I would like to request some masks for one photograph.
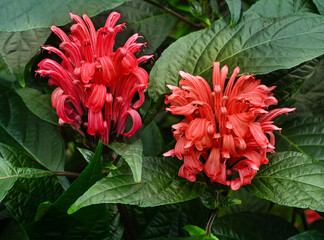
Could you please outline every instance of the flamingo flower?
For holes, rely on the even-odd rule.
[[[71,26],[71,34],[67,35],[60,29],[54,26],[50,27],[62,42],[58,47],[62,50],[49,46],[44,46],[43,49],[56,53],[62,60],[60,64],[50,59],[45,59],[38,64],[39,68],[36,72],[45,77],[50,77],[49,84],[58,86],[52,93],[52,106],[56,108],[60,124],[67,123],[83,134],[82,128],[86,127],[88,135],[99,136],[104,143],[108,145],[110,132],[115,130],[118,135],[131,136],[142,126],[140,115],[136,110],[143,104],[145,98],[143,91],[148,87],[148,73],[137,65],[153,56],[153,55],[136,58],[135,54],[141,51],[142,47],[146,43],[137,43],[138,33],[131,36],[123,46],[114,51],[115,38],[117,33],[123,30],[125,23],[116,25],[120,17],[120,13],[112,12],[109,16],[104,26],[97,31],[89,17],[84,14],[82,18],[74,14],[70,15],[75,24]],[[134,122],[130,132],[124,133],[126,121],[129,115]],[[138,100],[132,104],[133,97],[138,95]]]
[[[240,69],[236,68],[225,85],[229,67],[225,66],[220,70],[220,62],[214,62],[213,67],[212,90],[206,80],[199,76],[193,76],[188,73],[180,71],[182,79],[178,84],[183,88],[167,85],[172,91],[172,95],[166,96],[165,103],[171,105],[166,109],[175,115],[183,115],[184,119],[180,123],[172,125],[174,137],[177,141],[175,148],[165,153],[164,156],[175,156],[184,162],[179,171],[179,176],[192,181],[196,181],[196,174],[203,172],[214,182],[230,186],[235,191],[242,186],[250,183],[260,166],[268,163],[266,152],[274,153],[275,138],[272,131],[281,129],[274,125],[272,120],[280,114],[291,112],[295,108],[284,108],[267,111],[268,106],[277,104],[277,100],[271,92],[276,87],[268,87],[262,84],[251,75],[244,75],[236,79]]]

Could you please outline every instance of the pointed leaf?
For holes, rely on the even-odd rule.
[[[142,155],[143,149],[143,145],[140,139],[135,142],[130,144],[128,144],[120,142],[114,142],[110,144],[109,145],[110,148],[118,154],[122,156],[123,158],[127,163],[131,169],[133,173],[134,180],[135,182],[139,182],[141,181],[142,169],[143,156]]]
[[[139,183],[135,183],[132,177],[132,174],[128,166],[124,166],[112,172],[109,176],[104,178],[94,185],[71,206],[68,212],[72,213],[83,207],[94,204],[105,203],[121,203],[141,206],[142,207],[149,207],[186,201],[196,198],[202,193],[206,186],[205,182],[197,180],[193,183],[176,176],[179,168],[179,161],[172,159],[168,159],[148,157],[143,160],[143,170],[142,181]]]
[[[51,95],[47,94],[43,94],[37,90],[30,88],[18,88],[20,89],[16,89],[16,91],[23,101],[28,109],[34,114],[43,120],[53,124],[58,125],[58,118],[54,108],[52,107],[51,100]]]
[[[241,0],[226,0],[226,2],[229,8],[231,15],[231,27],[234,27],[236,25],[240,18],[241,12]]]
[[[13,175],[12,170],[10,166],[5,160],[0,158],[0,198],[0,203],[7,194],[10,189],[11,189],[18,178],[16,175],[16,177],[6,178],[4,177],[7,177],[11,175]]]
[[[324,234],[320,232],[305,232],[298,234],[287,239],[288,240],[320,240],[324,239]]]
[[[246,185],[246,189],[252,192],[259,197],[269,200],[282,205],[294,207],[309,208],[320,211],[324,211],[324,203],[322,200],[324,197],[324,162],[316,161],[299,152],[280,152],[271,156],[269,160],[269,164],[262,166],[250,185]]]
[[[143,130],[141,140],[142,140],[144,149],[143,150],[143,155],[146,156],[156,156],[161,153],[162,149],[163,151],[164,143],[163,138],[160,131],[158,125],[153,121],[147,125]]]
[[[100,140],[96,150],[89,164],[86,168],[80,175],[60,197],[54,204],[55,207],[65,212],[69,207],[73,203],[87,190],[96,182],[102,178],[102,172],[101,157],[103,145]]]
[[[276,216],[266,214],[256,213],[239,213],[237,214],[229,215],[219,218],[215,219],[212,228],[212,233],[222,240],[231,240],[235,239],[246,240],[274,240],[272,239],[281,240],[285,240],[289,237],[294,235],[298,233],[297,229],[293,225],[282,219]]]
[[[111,231],[118,227],[119,217],[117,210],[112,206],[108,207],[103,204],[85,208],[72,215],[68,215],[66,212],[70,205],[92,185],[102,177],[101,155],[103,146],[102,142],[99,142],[96,151],[89,164],[81,174],[59,198],[55,202],[46,212],[43,216],[39,217],[35,223],[30,229],[33,239],[52,239],[54,235],[56,239],[105,239],[109,235],[109,231]],[[112,220],[115,227],[110,226]]]
[[[320,14],[324,15],[324,5],[323,1],[319,0],[313,0],[313,1],[317,8],[320,13]]]
[[[312,159],[317,160],[324,161],[324,147],[323,149],[324,141],[324,117],[295,117],[281,125],[283,129],[279,135],[278,133],[276,137],[277,141],[276,143],[277,151],[298,151]]]
[[[286,1],[278,0],[263,0],[257,2],[250,7],[247,12],[250,13],[254,12],[262,16],[263,17],[283,17],[291,14],[305,12],[309,12],[316,13],[316,10],[313,4],[312,4],[311,0],[284,0]]]
[[[176,237],[189,235],[184,231],[183,226],[188,224],[192,224],[196,225],[200,227],[204,227],[208,219],[209,210],[204,207],[198,199],[195,199],[190,201],[182,203],[166,205],[162,206],[145,208],[134,206],[127,206],[128,212],[133,223],[138,237],[143,240],[155,239]]]
[[[69,13],[71,12],[75,14],[81,15],[85,13],[91,17],[99,13],[113,8],[128,0],[112,0],[108,1],[101,0],[97,1],[93,0],[84,0],[80,1],[74,0],[67,2],[64,0],[57,0],[55,3],[50,0],[45,0],[40,2],[36,0],[31,0],[27,1],[23,0],[3,0],[0,6],[0,31],[10,32],[17,31],[22,31],[30,29],[50,27],[52,25],[62,26],[70,22],[70,18]]]
[[[183,227],[185,228],[184,229],[188,232],[190,236],[201,236],[203,240],[204,239],[216,240],[220,240],[212,234],[211,235],[211,232],[209,236],[206,235],[206,231],[203,229],[193,225],[187,225]]]
[[[127,28],[130,28],[144,36],[144,39],[148,44],[144,54],[150,54],[154,53],[156,49],[160,46],[177,23],[178,19],[170,14],[144,1],[140,0],[132,0],[134,1],[127,2],[120,6],[116,8],[116,11],[120,12],[126,20],[127,24]]]
[[[0,54],[8,66],[9,70],[14,73],[21,86],[25,86],[24,79],[24,74],[25,66],[36,53],[40,51],[40,46],[44,43],[51,33],[50,29],[39,28],[41,29],[35,29],[22,32],[0,32]],[[6,25],[2,20],[1,27]],[[0,8],[0,12],[6,8]],[[17,8],[13,8],[13,10],[17,10]],[[0,13],[0,16],[5,16]]]
[[[209,79],[212,72],[212,63],[217,60],[223,65],[228,65],[230,72],[237,66],[239,66],[242,74],[252,73],[257,74],[264,74],[279,69],[291,68],[303,62],[314,58],[324,53],[324,17],[312,13],[294,14],[279,18],[263,18],[253,12],[243,17],[237,26],[233,30],[228,26],[225,21],[221,20],[216,21],[213,25],[203,30],[193,33],[181,38],[177,41],[169,46],[163,53],[154,66],[150,74],[150,82],[149,93],[155,102],[159,96],[168,92],[166,84],[177,85],[179,78],[178,71],[181,70],[188,72],[194,75],[199,75]],[[304,43],[306,40],[309,43],[306,48]],[[294,48],[290,47],[294,44]]]
[[[51,170],[62,170],[64,166],[64,143],[60,134],[55,126],[38,118],[27,109],[18,95],[12,90],[1,85],[0,92],[0,141],[12,146],[16,147],[28,153],[35,160],[45,167]]]

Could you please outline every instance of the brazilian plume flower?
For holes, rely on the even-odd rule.
[[[112,12],[109,16],[104,26],[97,31],[89,17],[84,14],[82,18],[74,14],[70,15],[75,24],[71,26],[71,34],[67,35],[60,29],[54,26],[50,27],[62,42],[58,47],[62,50],[49,46],[44,46],[43,49],[56,53],[62,60],[60,64],[50,59],[45,59],[38,64],[39,68],[36,72],[43,76],[50,77],[49,84],[58,86],[52,93],[52,106],[56,108],[60,124],[67,123],[83,134],[82,128],[86,128],[88,134],[99,137],[106,145],[109,141],[109,134],[115,129],[117,135],[132,136],[142,125],[140,115],[136,110],[143,104],[145,97],[143,91],[148,87],[148,73],[137,65],[153,56],[153,55],[136,58],[135,54],[140,52],[144,43],[137,43],[138,33],[131,36],[123,46],[114,51],[115,39],[117,33],[123,30],[125,23],[116,25],[120,17],[120,13]],[[129,132],[124,133],[126,121],[129,115],[132,119],[133,125]],[[139,98],[136,102],[132,103],[133,97],[137,94]]]
[[[192,181],[196,181],[196,174],[203,172],[214,182],[230,186],[235,191],[242,186],[250,183],[260,166],[268,163],[266,152],[274,153],[275,138],[272,131],[281,129],[274,125],[272,120],[280,114],[291,112],[295,108],[284,108],[267,111],[266,109],[271,105],[276,105],[278,102],[271,92],[276,87],[268,87],[262,84],[251,75],[245,75],[236,79],[240,69],[236,68],[226,84],[225,83],[228,72],[227,65],[220,70],[220,62],[214,62],[213,67],[212,90],[206,80],[199,76],[193,76],[180,70],[182,79],[178,84],[183,88],[167,85],[172,91],[172,95],[166,96],[165,103],[171,105],[166,109],[175,115],[183,115],[184,119],[180,123],[172,125],[174,137],[177,141],[175,148],[165,153],[164,156],[175,156],[184,162],[179,171],[179,176]]]

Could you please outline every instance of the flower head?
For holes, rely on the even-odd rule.
[[[284,108],[267,111],[268,106],[277,104],[277,100],[271,92],[275,87],[268,87],[262,84],[251,75],[245,75],[236,79],[240,69],[236,68],[226,84],[225,83],[228,72],[227,65],[220,70],[220,63],[216,62],[213,65],[213,86],[212,90],[206,80],[199,76],[193,76],[180,70],[183,79],[178,84],[183,88],[167,85],[172,91],[172,95],[166,96],[165,103],[171,106],[166,109],[175,115],[181,115],[185,117],[181,122],[172,126],[174,130],[173,134],[177,142],[175,148],[164,154],[164,156],[171,156],[175,155],[184,162],[179,171],[179,176],[186,178],[190,181],[196,181],[196,173],[204,172],[212,181],[228,185],[235,191],[244,185],[249,184],[261,165],[268,163],[266,152],[274,153],[275,139],[273,130],[282,130],[274,125],[272,120],[280,114],[291,112],[295,108]]]
[[[67,123],[82,133],[81,126],[87,128],[87,133],[94,136],[98,136],[107,145],[111,130],[116,130],[118,135],[131,136],[141,127],[141,119],[139,114],[136,110],[143,104],[145,98],[143,91],[148,87],[148,73],[142,68],[138,67],[138,64],[152,57],[153,55],[136,58],[134,54],[140,52],[144,43],[137,43],[138,33],[131,36],[123,46],[114,51],[115,38],[117,33],[123,30],[125,23],[116,25],[120,17],[120,13],[114,12],[109,15],[104,27],[96,31],[94,26],[89,17],[84,14],[82,18],[74,14],[70,15],[75,24],[71,26],[71,34],[67,35],[60,29],[54,26],[50,28],[61,40],[60,49],[44,45],[43,49],[56,53],[62,60],[60,64],[50,59],[45,59],[38,64],[39,68],[36,72],[43,76],[50,77],[49,84],[58,86],[52,94],[52,106],[56,108],[60,124]],[[133,118],[133,126],[129,132],[124,133],[126,121],[129,115]],[[132,104],[133,97],[138,92],[139,100]]]

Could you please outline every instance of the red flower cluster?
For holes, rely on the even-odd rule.
[[[220,63],[215,62],[213,73],[213,89],[211,89],[206,80],[199,76],[193,76],[180,70],[180,74],[183,78],[179,84],[183,88],[167,85],[173,92],[170,96],[166,96],[165,103],[172,105],[166,109],[175,115],[184,115],[184,120],[172,126],[174,130],[173,134],[177,142],[175,148],[164,154],[164,156],[171,156],[175,155],[184,162],[179,171],[179,176],[186,178],[190,181],[196,181],[196,174],[202,171],[213,181],[230,186],[233,190],[237,190],[243,185],[250,184],[261,164],[267,164],[268,160],[266,156],[267,152],[274,152],[275,139],[272,131],[281,129],[274,125],[272,119],[281,114],[291,112],[295,108],[283,108],[270,111],[265,110],[270,106],[277,104],[277,100],[271,92],[276,87],[269,87],[260,84],[260,80],[256,80],[252,75],[244,75],[236,79],[240,69],[237,67],[225,86],[228,70],[226,65],[220,70]],[[240,176],[235,178],[237,171]]]
[[[140,52],[142,47],[146,43],[137,43],[138,33],[128,39],[124,46],[114,51],[115,38],[117,33],[123,30],[125,23],[115,26],[120,17],[120,13],[114,12],[109,15],[104,27],[96,31],[88,15],[83,15],[83,21],[78,15],[70,14],[71,18],[76,22],[71,28],[71,34],[67,36],[62,30],[54,26],[50,28],[62,41],[59,47],[63,52],[53,47],[42,47],[50,52],[56,53],[62,60],[61,64],[49,59],[45,59],[38,64],[39,68],[36,72],[43,76],[50,77],[49,84],[58,86],[52,94],[52,106],[56,109],[60,124],[66,123],[83,133],[79,127],[83,124],[87,129],[88,134],[99,137],[106,145],[109,141],[109,135],[112,129],[116,130],[118,135],[131,136],[142,126],[140,115],[136,110],[143,104],[145,98],[143,91],[148,87],[148,73],[142,68],[138,67],[138,64],[152,57],[153,55],[136,58],[134,54]],[[129,115],[133,118],[132,129],[128,133],[124,133],[126,121]],[[132,105],[132,99],[137,92],[140,99]]]

